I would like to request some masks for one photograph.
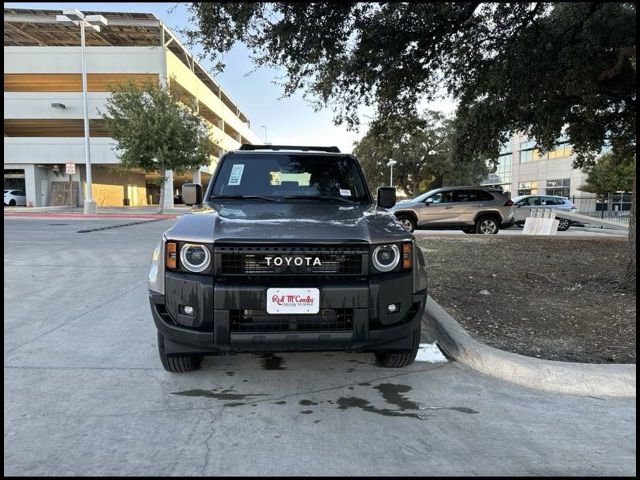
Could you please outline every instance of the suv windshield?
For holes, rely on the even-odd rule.
[[[344,202],[369,201],[368,195],[364,181],[355,161],[352,157],[345,156],[275,153],[267,155],[262,154],[256,155],[245,154],[225,156],[210,193],[209,200],[224,198],[252,198],[275,199],[282,198],[335,200]]]

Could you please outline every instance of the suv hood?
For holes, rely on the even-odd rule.
[[[393,214],[370,205],[353,205],[333,203],[290,202],[236,201],[210,203],[201,208],[193,209],[179,218],[174,226],[165,234],[168,239],[208,243],[225,241],[252,242],[327,242],[331,241],[344,242],[362,242],[373,243],[394,242],[411,239],[411,235],[397,222]]]

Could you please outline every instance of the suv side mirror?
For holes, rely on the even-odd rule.
[[[377,204],[379,207],[387,209],[393,207],[396,203],[396,189],[393,187],[379,187],[377,190]]]
[[[427,206],[431,204],[432,202],[433,204],[433,198],[429,197],[431,198],[427,198],[424,202],[426,206],[427,204]]]
[[[203,195],[202,192],[202,185],[198,184],[190,183],[185,183],[182,187],[182,199],[185,204],[189,206],[202,204]]]

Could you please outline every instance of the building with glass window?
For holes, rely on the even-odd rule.
[[[498,188],[510,193],[512,197],[519,195],[557,195],[565,197],[595,198],[596,196],[577,189],[585,183],[587,175],[582,170],[573,168],[574,155],[571,146],[566,138],[560,138],[555,148],[542,155],[536,147],[536,142],[522,135],[513,135],[508,142],[504,145],[498,158],[499,162],[496,172],[489,175],[481,184]]]
[[[86,174],[85,167],[81,67],[80,28],[56,22],[56,15],[63,11],[4,8],[4,187],[25,190],[28,205],[37,206],[83,204]],[[168,175],[166,191],[175,193],[183,182],[192,180],[206,182],[212,173],[218,158],[224,151],[236,149],[243,143],[262,143],[251,129],[247,116],[167,27],[155,15],[143,13],[102,12],[86,11],[86,15],[102,14],[109,23],[98,32],[86,29],[86,54],[93,198],[99,206],[146,205],[158,202],[160,188],[157,184],[158,173],[119,169],[113,139],[109,138],[99,113],[113,85],[125,81],[158,83],[166,86],[207,121],[211,142],[217,147],[209,165],[181,177]],[[75,163],[75,175],[65,175],[65,163]],[[165,206],[172,206],[174,195],[166,195]]]

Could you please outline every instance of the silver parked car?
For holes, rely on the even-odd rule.
[[[405,228],[411,232],[417,229],[441,229],[460,228],[466,233],[495,234],[502,228],[510,227],[513,223],[513,203],[505,194],[498,190],[475,186],[458,186],[454,187],[445,187],[432,190],[411,199],[398,202],[392,210]]]
[[[523,225],[527,217],[529,217],[532,209],[543,208],[550,208],[570,211],[573,212],[577,210],[575,205],[566,197],[547,195],[524,195],[513,198],[515,208],[514,212],[514,223],[517,225]],[[573,222],[568,219],[555,215],[559,222],[558,231],[566,231]]]

